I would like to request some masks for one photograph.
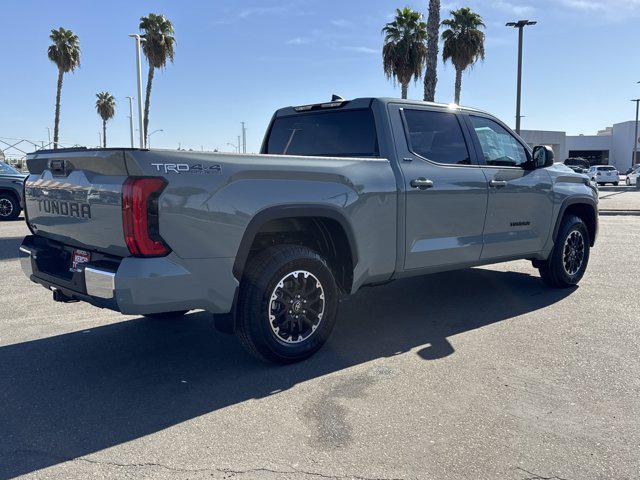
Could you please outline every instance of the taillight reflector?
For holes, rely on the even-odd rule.
[[[122,196],[122,210],[123,226],[125,241],[131,254],[138,256],[162,256],[167,254],[171,251],[159,234],[158,221],[158,197],[166,185],[166,181],[162,178],[154,177],[128,177],[123,185]]]

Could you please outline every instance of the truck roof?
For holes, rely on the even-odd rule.
[[[390,103],[423,106],[430,106],[445,109],[454,109],[467,112],[486,113],[484,111],[470,107],[457,105],[408,99],[402,99],[390,97],[363,97],[350,100],[341,99],[305,105],[284,107],[277,110],[274,116],[287,116],[306,111],[337,108],[348,109],[367,108],[371,106],[373,102],[379,102],[386,105]]]

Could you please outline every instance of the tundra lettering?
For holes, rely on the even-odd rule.
[[[37,202],[39,211],[48,214],[91,219],[91,214],[90,205],[86,203],[81,203],[64,201],[49,199],[38,199]]]
[[[242,154],[126,149],[72,149],[40,150],[27,156],[29,174],[25,184],[25,216],[33,234],[26,237],[20,247],[21,265],[28,278],[55,292],[54,301],[83,301],[126,314],[157,318],[182,315],[195,308],[209,312],[217,330],[237,334],[249,353],[271,362],[288,363],[306,359],[323,346],[336,322],[339,299],[363,287],[408,277],[520,259],[530,260],[546,285],[560,289],[576,285],[585,274],[598,229],[597,192],[588,177],[553,161],[553,150],[541,145],[532,149],[500,120],[477,109],[416,101],[384,98],[334,99],[329,102],[282,108],[273,115],[259,154]],[[66,176],[56,176],[50,169],[64,159]],[[487,296],[495,295],[487,284]]]

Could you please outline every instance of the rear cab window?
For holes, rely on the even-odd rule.
[[[271,126],[263,153],[285,155],[343,157],[379,157],[376,130],[372,111],[368,109],[354,109],[352,110],[335,110],[296,114],[289,116],[276,117]]]
[[[432,162],[449,165],[471,165],[471,160],[461,127],[456,115],[452,113],[426,110],[403,109],[403,112],[410,150],[415,154]]]

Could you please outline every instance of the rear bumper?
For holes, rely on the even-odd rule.
[[[188,260],[182,259],[173,254],[166,257],[150,258],[129,257],[110,261],[102,259],[94,263],[90,262],[80,272],[69,274],[62,267],[55,271],[43,260],[57,254],[64,255],[64,249],[70,248],[63,245],[52,245],[52,241],[39,241],[37,236],[27,236],[20,248],[20,260],[23,271],[30,280],[42,285],[68,301],[83,301],[102,308],[108,308],[126,314],[145,314],[194,309],[203,309],[215,313],[228,313],[231,309],[238,282],[232,274],[233,258],[202,259]],[[67,266],[64,261],[59,264]]]

